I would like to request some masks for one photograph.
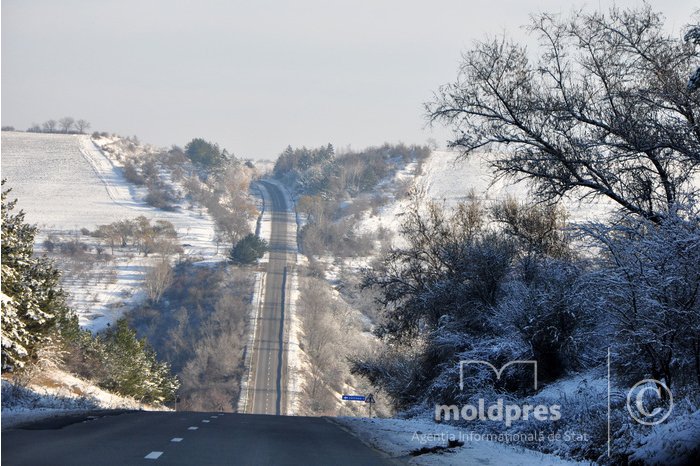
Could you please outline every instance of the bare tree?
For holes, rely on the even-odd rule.
[[[74,118],[70,117],[62,117],[58,122],[59,128],[60,128],[62,132],[67,133],[72,129],[75,123],[75,122]]]
[[[155,239],[153,247],[153,251],[160,254],[162,262],[168,262],[171,256],[178,253],[182,253],[183,249],[175,238],[166,236],[159,235]]]
[[[117,228],[115,223],[107,225],[100,225],[97,231],[100,238],[109,246],[111,250],[111,254],[114,254],[114,250],[115,246],[122,245],[122,236]]]
[[[529,30],[540,39],[541,53],[538,63],[531,63],[524,46],[502,39],[479,43],[464,55],[457,81],[440,88],[433,101],[425,106],[431,123],[444,123],[454,128],[455,138],[448,143],[465,157],[480,149],[491,148],[501,150],[491,161],[497,175],[532,182],[537,196],[546,200],[555,200],[566,195],[608,197],[626,211],[658,223],[666,216],[673,206],[685,200],[692,188],[690,181],[700,168],[700,93],[688,91],[688,78],[695,69],[699,55],[695,48],[665,33],[661,16],[647,7],[637,10],[611,10],[609,15],[580,13],[568,21],[544,14],[534,18]]]
[[[80,134],[84,134],[90,127],[91,126],[89,122],[83,119],[80,119],[75,122],[76,131],[77,130]]]
[[[145,285],[148,297],[152,302],[157,303],[160,299],[165,291],[172,282],[173,278],[173,272],[169,263],[164,261],[158,261],[149,269],[146,275]]]
[[[42,124],[42,129],[43,131],[48,133],[52,133],[56,131],[57,124],[56,120],[52,119],[48,120]]]

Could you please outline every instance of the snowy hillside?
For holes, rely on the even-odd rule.
[[[91,145],[87,136],[27,133],[2,132],[2,172],[15,197],[19,199],[18,206],[26,211],[28,221],[38,224],[41,228],[72,229],[83,227],[91,227],[134,215],[135,204],[129,205],[126,201],[130,200],[128,189],[120,180],[116,171],[109,178],[103,167],[98,173],[84,147]],[[120,187],[126,187],[126,193],[119,193]]]
[[[12,188],[11,198],[18,198],[18,208],[24,209],[27,221],[36,224],[40,229],[36,244],[41,252],[45,238],[74,236],[78,241],[85,242],[77,232],[82,228],[92,230],[101,225],[142,216],[152,221],[165,220],[173,224],[185,256],[200,260],[222,260],[214,239],[214,222],[204,208],[182,209],[167,211],[156,209],[144,203],[138,189],[125,180],[121,165],[113,158],[114,154],[99,149],[88,136],[10,132],[2,132],[2,176],[7,179],[7,187]],[[146,272],[150,265],[149,259],[137,254],[115,254],[109,262],[80,263],[64,271],[63,284],[71,295],[70,303],[79,315],[81,326],[97,332],[115,321],[128,309],[130,303],[143,298],[141,290]]]
[[[150,219],[160,219],[170,221],[176,228],[182,243],[191,245],[185,252],[205,256],[214,255],[216,248],[213,239],[213,222],[203,210],[192,211],[184,210],[169,212],[155,209],[137,198],[135,188],[125,180],[122,169],[100,151],[87,135],[73,135],[2,132],[2,173],[18,202],[18,207],[25,209],[27,221],[38,224],[41,230],[75,230],[84,227],[92,229],[98,225],[143,215]]]
[[[486,202],[501,200],[509,196],[522,200],[528,197],[529,190],[526,183],[508,184],[501,181],[494,183],[491,169],[483,155],[475,155],[467,160],[457,160],[457,153],[448,151],[434,151],[424,163],[420,174],[416,174],[413,183],[424,192],[426,197],[449,207],[467,199],[471,192]],[[372,216],[368,212],[359,228],[360,232],[376,231],[380,226],[396,232],[401,222],[401,215],[406,209],[408,200],[403,199],[398,202],[390,203],[383,208],[380,215]],[[564,205],[569,212],[570,222],[578,222],[599,220],[605,217],[613,207],[611,203],[599,199],[595,203],[572,200],[565,200]],[[397,176],[397,182],[413,173],[410,166]]]

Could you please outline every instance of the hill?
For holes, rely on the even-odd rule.
[[[99,149],[87,135],[70,135],[12,132],[2,132],[2,172],[18,201],[18,206],[26,211],[28,221],[36,224],[44,232],[55,230],[62,231],[75,230],[83,227],[92,229],[99,225],[143,215],[151,220],[168,220],[175,226],[182,243],[189,244],[187,253],[208,256],[215,254],[216,247],[213,241],[213,222],[203,210],[187,210],[181,209],[171,212],[155,209],[139,199],[136,187],[128,183],[124,176],[123,168]]]
[[[98,331],[113,323],[134,302],[144,298],[142,288],[147,271],[152,267],[152,260],[131,250],[99,252],[100,245],[96,238],[80,233],[81,229],[94,230],[97,226],[142,216],[152,223],[162,220],[172,223],[182,248],[182,256],[195,260],[220,260],[224,258],[214,239],[214,222],[204,208],[191,203],[188,209],[178,205],[171,211],[156,209],[142,200],[144,188],[137,187],[126,180],[123,166],[115,152],[102,151],[89,136],[11,132],[2,132],[2,174],[12,191],[10,198],[18,198],[18,207],[25,211],[27,221],[38,225],[37,251],[52,253],[63,273],[63,285],[70,294],[70,304],[79,315],[81,326]],[[155,149],[136,144],[135,153],[155,156]],[[120,143],[120,138],[112,137],[109,142]]]

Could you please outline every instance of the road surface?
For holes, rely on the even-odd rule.
[[[2,432],[2,466],[53,466],[146,465],[269,465],[371,465],[393,464],[381,454],[370,448],[332,422],[323,418],[210,413],[156,412],[128,412],[103,416],[88,421],[83,417],[69,420],[39,422],[26,429],[11,429]]]
[[[262,188],[266,191],[265,200],[265,208],[271,215],[271,229],[269,261],[266,268],[264,293],[257,321],[254,340],[245,413],[281,415],[286,414],[287,362],[287,341],[285,323],[287,307],[289,303],[290,280],[288,279],[295,262],[297,248],[295,223],[296,219],[293,209],[278,186],[269,182],[261,181]]]

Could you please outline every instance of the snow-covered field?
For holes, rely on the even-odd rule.
[[[218,254],[214,236],[214,222],[203,208],[181,209],[172,212],[155,209],[141,200],[141,193],[124,178],[121,164],[113,158],[116,154],[100,150],[88,136],[10,132],[2,132],[2,176],[7,179],[7,186],[12,188],[11,198],[18,198],[18,207],[25,211],[27,221],[35,224],[41,229],[37,241],[41,251],[41,243],[49,233],[74,231],[84,227],[93,230],[96,226],[143,216],[151,220],[166,220],[173,224],[178,233],[178,239],[188,257],[201,260],[214,261],[223,260],[223,248]],[[118,319],[132,302],[142,296],[140,289],[150,260],[139,256],[117,254],[110,263],[97,265],[83,276],[64,276],[64,284],[71,295],[71,304],[78,313],[81,325],[96,332]]]
[[[142,215],[153,220],[167,220],[174,224],[182,244],[190,244],[186,248],[186,253],[204,256],[213,256],[217,248],[213,240],[213,221],[203,209],[169,212],[153,208],[137,198],[134,186],[128,183],[122,173],[122,168],[100,151],[88,135],[68,135],[12,132],[2,132],[2,176],[7,179],[7,186],[12,188],[12,197],[18,198],[18,207],[25,210],[27,221],[37,224],[41,229],[69,231],[84,227],[92,229],[101,224],[108,224],[121,219],[132,219]]]
[[[115,172],[111,178],[99,178],[98,173],[83,152],[81,141],[88,136],[2,132],[2,176],[7,179],[7,185],[13,189],[11,195],[18,198],[18,206],[25,210],[27,220],[43,228],[70,230],[110,223],[115,220],[135,216],[135,203],[128,204],[128,185],[119,182]],[[126,187],[126,196],[114,198],[109,194],[119,194],[119,187]]]

